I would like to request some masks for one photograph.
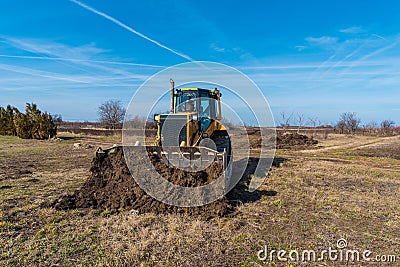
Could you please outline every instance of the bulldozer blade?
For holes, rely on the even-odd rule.
[[[225,152],[219,152],[215,150],[205,147],[175,147],[169,146],[165,147],[157,146],[129,146],[130,150],[138,150],[144,151],[145,148],[149,155],[152,155],[162,161],[169,166],[174,166],[178,168],[193,172],[204,169],[208,166],[215,162],[221,165],[225,170],[227,166],[227,156]],[[106,153],[112,153],[117,147],[116,146],[103,150],[99,147],[96,151],[96,155]]]

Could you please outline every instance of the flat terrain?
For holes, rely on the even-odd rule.
[[[257,252],[267,244],[269,249],[299,250],[312,249],[318,251],[336,247],[337,239],[344,238],[348,241],[348,248],[362,250],[367,249],[373,252],[372,257],[379,255],[397,255],[397,262],[381,266],[400,266],[400,137],[371,137],[338,135],[330,134],[326,140],[319,140],[318,149],[288,150],[278,150],[276,157],[288,159],[279,167],[274,167],[259,190],[262,197],[239,206],[236,212],[227,217],[218,217],[206,221],[183,215],[171,214],[138,214],[128,210],[113,214],[107,211],[79,209],[75,210],[59,211],[45,206],[62,194],[79,188],[89,176],[89,172],[96,145],[106,147],[119,142],[119,137],[90,137],[82,135],[60,134],[61,140],[37,141],[0,136],[0,266],[93,266],[259,266],[266,265],[287,266],[287,263],[263,261],[257,260]],[[325,262],[321,266],[346,266],[345,262]],[[296,263],[292,266],[317,265],[314,263]],[[82,147],[76,148],[73,144],[81,141]],[[358,266],[369,265],[365,263],[354,263]],[[368,263],[372,266],[379,266],[378,263]]]

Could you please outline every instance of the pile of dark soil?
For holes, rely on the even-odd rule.
[[[311,137],[310,137],[296,133],[277,133],[276,138],[276,148],[279,149],[299,149],[308,148],[314,146],[319,142]],[[260,148],[261,146],[261,137],[259,132],[256,132],[252,134],[249,134],[249,140],[250,148],[255,149]]]
[[[276,142],[278,150],[279,149],[296,149],[307,148],[315,145],[319,142],[311,137],[310,137],[296,133],[285,133],[281,134],[277,134]]]
[[[63,196],[52,204],[57,209],[93,208],[103,210],[107,209],[111,211],[126,210],[134,210],[140,213],[179,213],[191,215],[197,215],[207,219],[216,216],[223,216],[233,211],[233,207],[225,197],[219,200],[203,206],[197,207],[178,207],[166,204],[159,201],[148,195],[145,191],[141,189],[132,176],[126,164],[122,147],[115,147],[112,153],[107,153],[97,154],[92,163],[91,171],[91,175],[80,189],[71,194]],[[157,158],[153,158],[156,170],[164,177],[171,182],[178,185],[189,187],[201,186],[209,183],[220,176],[223,170],[218,164],[212,164],[203,171],[195,172],[186,172],[180,169],[174,167],[168,166]],[[133,175],[144,177],[149,174],[141,163],[143,159],[137,158],[132,171]],[[151,154],[148,155],[152,157],[158,157]]]

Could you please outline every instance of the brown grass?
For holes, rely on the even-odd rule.
[[[56,265],[67,266],[259,266],[268,264],[257,259],[257,252],[266,245],[275,249],[311,249],[320,250],[335,246],[337,238],[346,238],[351,248],[368,249],[377,254],[400,254],[400,159],[382,156],[379,148],[385,149],[384,143],[389,139],[376,137],[347,137],[331,134],[328,139],[321,141],[322,149],[294,151],[278,151],[278,156],[290,159],[280,168],[274,168],[261,189],[278,192],[275,196],[264,196],[259,200],[241,205],[233,217],[217,218],[205,221],[179,215],[137,214],[130,211],[123,211],[117,214],[88,210],[57,211],[51,208],[44,208],[41,204],[56,198],[62,193],[79,188],[87,176],[94,149],[73,149],[73,143],[78,142],[98,144],[105,141],[111,143],[118,140],[107,140],[91,137],[68,135],[69,140],[55,141],[21,140],[10,137],[0,137],[0,259],[0,266]],[[359,149],[370,149],[369,144],[373,144],[374,154],[366,156],[360,153]],[[325,262],[326,266],[339,266],[339,263]],[[390,142],[398,143],[400,139],[392,138]],[[287,266],[287,264],[276,262],[276,266]]]

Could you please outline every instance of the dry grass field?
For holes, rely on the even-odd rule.
[[[282,250],[299,250],[312,249],[318,251],[335,247],[337,239],[344,238],[348,241],[348,248],[361,250],[368,249],[375,255],[397,255],[397,262],[391,263],[364,262],[347,264],[355,266],[400,266],[400,137],[371,137],[338,135],[330,134],[326,140],[320,140],[319,148],[303,150],[278,150],[276,157],[288,159],[279,167],[274,167],[260,190],[267,193],[257,200],[240,205],[235,212],[228,216],[204,220],[176,214],[138,214],[128,210],[115,213],[104,211],[82,209],[62,211],[44,205],[56,199],[62,194],[79,188],[89,176],[89,172],[96,145],[106,147],[119,142],[119,137],[90,137],[82,135],[60,134],[61,141],[22,140],[14,137],[0,136],[0,266],[210,266],[334,266],[343,266],[346,262],[324,260],[319,263],[293,263],[274,261],[260,261],[257,257],[258,251],[267,245],[269,249]],[[83,147],[75,148],[73,144],[81,141]],[[94,147],[85,147],[87,143]]]

